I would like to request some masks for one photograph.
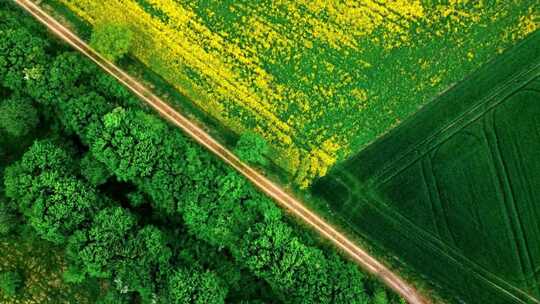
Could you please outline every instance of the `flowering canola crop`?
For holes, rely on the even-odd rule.
[[[255,130],[272,145],[278,164],[292,175],[299,186],[307,186],[312,179],[322,175],[337,160],[363,147],[416,111],[439,92],[514,43],[538,28],[537,11],[533,1],[482,1],[452,0],[445,4],[429,1],[394,0],[390,1],[306,0],[57,0],[91,24],[114,21],[129,24],[136,34],[132,55],[156,72],[192,100],[196,105],[234,131]]]

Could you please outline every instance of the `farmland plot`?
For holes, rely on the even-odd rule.
[[[464,82],[437,99],[398,128],[339,167],[325,178],[314,185],[315,192],[326,198],[332,209],[345,218],[352,228],[390,251],[439,289],[448,293],[453,302],[480,303],[540,303],[540,32],[536,32],[523,44],[467,78]]]
[[[235,132],[254,130],[268,140],[275,151],[276,162],[294,177],[298,185],[305,186],[315,177],[322,175],[337,160],[363,147],[413,113],[429,99],[536,28],[534,1],[453,1],[449,4],[440,4],[435,1],[364,1],[168,0],[48,0],[61,3],[92,25],[107,21],[126,23],[137,33],[132,55],[160,75],[192,100],[197,106]]]

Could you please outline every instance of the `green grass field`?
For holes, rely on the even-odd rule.
[[[540,53],[540,32],[537,31],[524,42],[468,77],[464,81],[435,100],[402,125],[362,152],[340,165],[327,177],[314,184],[314,193],[326,199],[332,211],[342,217],[354,230],[399,259],[397,265],[411,270],[453,303],[540,303],[540,175]]]

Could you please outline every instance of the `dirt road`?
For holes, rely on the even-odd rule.
[[[241,161],[231,152],[225,148],[198,126],[179,113],[136,80],[119,68],[99,55],[84,42],[68,29],[58,22],[30,0],[13,0],[20,6],[42,23],[52,32],[96,63],[108,73],[112,75],[154,109],[162,116],[181,129],[199,143],[204,146],[247,178],[262,191],[272,198],[279,204],[301,219],[310,226],[341,249],[363,268],[373,274],[412,304],[429,303],[426,299],[419,294],[417,290],[352,242],[345,236],[307,208],[299,201],[261,174]]]

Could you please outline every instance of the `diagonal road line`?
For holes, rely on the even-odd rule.
[[[219,143],[201,128],[174,109],[135,79],[90,48],[85,42],[30,0],[12,0],[43,24],[53,33],[93,61],[104,70],[114,77],[155,110],[163,117],[181,129],[191,137],[235,169],[262,191],[295,216],[299,218],[339,248],[364,269],[378,278],[390,288],[406,299],[410,304],[425,304],[430,303],[427,299],[420,295],[416,289],[358,246],[320,217],[311,211],[298,200],[257,171],[238,159],[234,154]]]

